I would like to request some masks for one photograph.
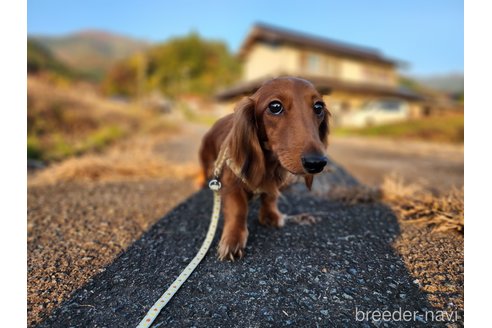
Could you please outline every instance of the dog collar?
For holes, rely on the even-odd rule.
[[[222,172],[223,166],[227,165],[234,174],[239,179],[255,194],[259,194],[263,192],[261,188],[253,188],[249,183],[244,177],[241,172],[240,166],[235,163],[229,156],[229,149],[227,146],[223,146],[220,150],[218,156],[214,165],[214,179],[220,184],[219,178]]]

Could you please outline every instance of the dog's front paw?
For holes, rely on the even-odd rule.
[[[222,261],[233,261],[236,259],[240,259],[244,256],[248,233],[247,228],[246,230],[227,232],[229,233],[223,232],[218,248],[218,258]]]

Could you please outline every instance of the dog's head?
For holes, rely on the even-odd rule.
[[[327,145],[328,123],[329,114],[321,96],[310,82],[302,79],[290,77],[271,79],[263,84],[254,95],[242,99],[236,106],[230,148],[231,156],[235,162],[242,166],[242,174],[254,187],[263,180],[265,172],[265,163],[263,150],[271,151],[285,169],[293,174],[310,176],[322,171],[327,162],[325,151]]]

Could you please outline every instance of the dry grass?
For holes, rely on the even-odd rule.
[[[30,179],[29,185],[35,185],[54,184],[60,182],[91,182],[108,181],[135,180],[151,178],[160,178],[171,177],[177,179],[193,179],[199,176],[199,169],[198,165],[190,162],[178,165],[170,162],[165,159],[160,155],[155,153],[154,148],[157,142],[162,139],[162,136],[141,136],[121,143],[110,148],[102,154],[88,154],[84,156],[76,158],[71,158],[53,165],[39,173]]]
[[[164,160],[160,160],[150,157],[141,157],[136,160],[128,160],[121,158],[116,159],[112,158],[103,158],[91,155],[81,159],[69,159],[57,165],[48,171],[43,171],[31,181],[31,185],[42,184],[53,184],[59,182],[86,182],[105,181],[134,180],[150,178],[159,178],[172,177],[180,179],[193,178],[197,176],[198,172],[196,166],[192,165],[175,165],[168,163]]]
[[[176,132],[180,129],[171,115],[164,116],[158,112],[129,103],[116,102],[103,98],[92,88],[79,85],[74,85],[63,87],[39,78],[28,77],[28,106],[27,115],[28,135],[27,154],[28,158],[51,162],[94,151],[99,151],[115,142],[138,133],[151,133],[164,131],[171,132]]]
[[[408,220],[414,223],[429,225],[433,227],[434,231],[448,231],[453,230],[464,234],[464,189],[454,189],[444,195],[435,195],[425,190],[421,185],[414,183],[405,183],[402,178],[395,175],[386,176],[380,187],[357,186],[353,187],[345,186],[334,187],[328,194],[328,197],[349,204],[376,202],[381,201],[390,206],[400,219],[404,220]]]
[[[179,112],[174,111],[165,115],[149,108],[140,107],[136,104],[111,101],[103,98],[91,88],[85,89],[79,86],[60,87],[35,78],[28,78],[28,158],[43,160],[51,165],[29,177],[29,185],[54,184],[60,182],[90,182],[132,180],[170,177],[178,179],[189,179],[198,175],[198,164],[190,161],[177,163],[166,159],[166,155],[156,150],[156,146],[171,138],[181,135],[186,122]]]
[[[382,197],[381,189],[376,187],[372,187],[364,185],[348,186],[341,185],[339,186],[335,186],[328,192],[328,197],[347,204],[370,203],[380,201]]]
[[[355,135],[381,137],[400,139],[407,139],[460,144],[464,142],[464,113],[452,113],[450,114],[427,117],[400,122],[360,128],[340,127],[333,129],[334,134],[339,135]]]

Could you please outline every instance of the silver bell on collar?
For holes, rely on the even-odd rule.
[[[209,183],[209,185],[208,185],[211,190],[216,191],[220,190],[221,186],[221,184],[218,178],[213,178]]]

